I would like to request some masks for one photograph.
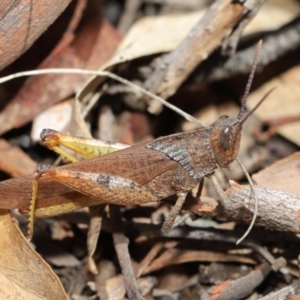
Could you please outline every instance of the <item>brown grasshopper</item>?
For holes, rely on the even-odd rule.
[[[243,118],[246,102],[257,61],[257,54],[251,71],[239,114],[236,119],[226,116],[221,117],[209,127],[205,127],[189,132],[180,133],[159,138],[150,142],[143,143],[124,149],[116,151],[127,146],[112,143],[107,149],[108,154],[97,156],[102,148],[96,140],[78,138],[63,135],[52,130],[44,130],[41,135],[42,143],[48,147],[66,156],[57,145],[62,144],[88,157],[98,156],[60,167],[55,167],[41,164],[34,175],[5,181],[0,183],[0,194],[3,198],[11,199],[9,204],[6,200],[6,205],[0,205],[3,208],[10,208],[29,209],[29,236],[33,231],[33,224],[34,216],[48,216],[66,212],[82,207],[105,203],[124,205],[133,205],[159,201],[174,194],[178,197],[176,203],[162,228],[165,233],[169,231],[184,202],[188,192],[198,185],[201,180],[218,168],[226,168],[237,158],[240,142],[242,125],[248,117],[262,102],[270,92],[266,95],[250,113]],[[28,204],[30,197],[32,191],[30,204]],[[67,157],[72,161],[72,157]]]

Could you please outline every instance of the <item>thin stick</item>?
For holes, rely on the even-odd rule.
[[[205,127],[200,121],[186,113],[180,109],[154,94],[131,82],[113,73],[106,71],[87,70],[72,68],[51,68],[47,69],[42,69],[30,71],[26,71],[13,74],[0,78],[0,84],[11,80],[17,78],[27,76],[35,76],[47,74],[75,74],[90,75],[106,77],[113,79],[133,88],[141,92],[149,97],[158,101],[167,107],[171,109],[179,114],[189,121],[194,122],[200,126]]]
[[[257,216],[258,208],[258,199],[255,192],[254,185],[250,176],[246,169],[238,158],[236,158],[236,160],[244,172],[251,188],[253,196],[255,201],[255,205],[253,217],[251,222],[247,230],[242,237],[238,240],[236,244],[238,245],[239,243],[245,239],[250,232],[255,222]]]

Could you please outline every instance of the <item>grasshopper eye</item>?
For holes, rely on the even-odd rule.
[[[230,148],[232,144],[232,128],[228,127],[223,128],[220,133],[219,142],[221,147],[226,150]]]

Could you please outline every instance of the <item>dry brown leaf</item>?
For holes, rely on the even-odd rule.
[[[140,20],[135,23],[122,41],[112,58],[103,65],[102,65],[100,70],[109,69],[115,65],[141,57],[163,52],[171,51],[173,49],[182,41],[191,28],[195,25],[199,18],[205,12],[195,12],[197,13],[172,16],[154,17],[147,17]],[[83,98],[97,87],[104,79],[101,77],[93,76],[84,86],[77,96],[80,100]]]
[[[13,147],[7,142],[3,139],[0,139],[0,170],[4,171],[13,177],[18,177],[23,176],[29,174],[34,171],[37,167],[37,163],[34,161],[18,147]]]
[[[276,90],[269,96],[269,100],[264,102],[258,110],[254,114],[261,120],[275,119],[278,118],[299,115],[300,109],[300,100],[299,102],[300,94],[300,67],[299,65],[292,68],[275,78],[266,83],[249,95],[247,106],[248,109],[252,109],[260,98],[261,99],[271,88],[276,87]],[[300,146],[300,122],[297,122],[278,127],[277,132],[286,138]]]
[[[0,261],[1,266],[0,271],[0,294],[2,299],[15,299],[46,300],[51,299],[59,300],[68,299],[68,297],[65,293],[61,283],[50,267],[44,261],[32,248],[28,243],[14,222],[13,222],[9,212],[5,210],[0,210],[0,228],[1,232],[0,247],[1,250]]]
[[[25,124],[32,119],[39,113],[56,103],[76,92],[83,83],[89,76],[69,74],[60,75],[54,74],[50,74],[29,78],[13,99],[0,114],[0,134],[1,134],[13,128],[17,128]],[[58,52],[55,48],[50,55],[38,68],[49,68],[53,67],[64,68],[79,68],[96,69],[109,59],[118,44],[120,40],[120,36],[110,24],[96,15],[88,20],[78,32],[73,41]]]
[[[0,2],[0,26],[1,30],[0,39],[0,71],[16,59],[29,48],[34,42],[56,19],[64,10],[71,1],[69,0],[34,1],[26,0],[17,1],[11,0],[8,0]]]
[[[299,186],[300,178],[300,152],[298,152],[276,162],[270,166],[252,176],[255,181],[259,185],[263,187],[271,188],[289,193],[300,196],[300,184]]]

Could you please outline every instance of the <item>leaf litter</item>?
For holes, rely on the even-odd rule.
[[[253,176],[258,185],[256,189],[259,199],[259,217],[256,223],[262,226],[254,229],[248,241],[237,248],[234,244],[243,229],[242,222],[251,220],[253,209],[249,186],[232,183],[227,192],[232,210],[210,203],[200,204],[191,199],[184,208],[198,217],[213,218],[214,222],[235,221],[235,226],[219,231],[213,228],[193,228],[186,225],[174,229],[167,235],[160,233],[160,225],[152,224],[155,216],[155,223],[160,224],[169,210],[165,203],[122,208],[122,226],[130,241],[129,254],[141,296],[146,297],[181,299],[238,299],[252,294],[253,299],[258,299],[269,292],[291,284],[298,274],[292,270],[291,264],[297,256],[298,237],[293,234],[299,232],[299,194],[297,182],[299,158],[296,153],[279,161],[287,150],[274,153],[274,149],[285,148],[290,152],[299,150],[297,122],[285,130],[281,125],[277,131],[285,138],[274,136],[268,139],[264,155],[257,155],[255,160],[250,159],[247,168],[254,172],[274,162],[272,166]],[[37,222],[36,235],[33,241],[39,252],[39,243],[46,239],[53,255],[50,260],[45,251],[40,250],[60,278],[69,297],[84,297],[90,300],[97,296],[103,299],[124,299],[126,292],[120,271],[111,237],[113,233],[107,209],[103,207],[104,213],[101,219],[96,215],[92,217],[90,228],[87,209],[50,219],[42,219]],[[6,120],[16,119],[14,124],[4,121],[1,126],[3,132],[22,126],[44,110],[37,102],[44,92],[50,100],[47,108],[72,95],[77,89],[81,89],[73,110],[69,132],[83,136],[93,134],[105,139],[115,139],[118,135],[121,142],[130,144],[157,136],[176,132],[183,123],[171,112],[164,110],[161,116],[154,116],[143,110],[132,113],[133,107],[123,101],[125,89],[116,94],[102,88],[97,96],[111,109],[97,116],[98,104],[91,104],[92,112],[83,117],[85,98],[92,99],[99,81],[92,78],[87,85],[82,75],[70,76],[65,84],[59,75],[44,75],[45,81],[29,79],[32,91],[27,118],[14,118],[7,108],[14,104],[21,106],[21,100],[15,99],[3,110]],[[136,22],[111,60],[113,49],[121,41],[114,28],[102,22],[102,47],[107,41],[109,50],[101,62],[90,63],[98,51],[92,52],[96,44],[85,42],[85,63],[77,64],[72,52],[60,51],[61,58],[46,67],[65,67],[63,60],[70,58],[72,67],[96,69],[114,68],[115,72],[123,76],[129,75],[131,80],[142,79],[137,75],[140,66],[148,66],[151,56],[174,50],[179,42],[174,40],[186,37],[191,27],[180,25],[181,20],[193,22],[189,15],[152,17]],[[10,274],[15,282],[24,289],[12,285],[4,293],[24,293],[33,300],[46,290],[57,295],[47,295],[45,299],[67,299],[56,277],[45,262],[30,248],[28,259],[20,254],[14,255],[12,251],[29,247],[19,233],[14,233],[15,241],[3,239],[1,261],[7,270],[7,257],[22,257],[21,261],[14,262],[15,266]],[[260,85],[250,96],[249,109],[269,87],[276,85],[277,89],[256,114],[263,121],[271,111],[273,117],[293,115],[299,111],[296,99],[298,70],[296,66],[280,74],[275,72],[274,79],[264,81],[263,76],[258,74]],[[195,87],[188,82],[178,91],[185,103],[176,103],[196,115],[202,113],[201,121],[208,116],[204,95],[209,95],[208,99],[219,99],[208,104],[214,112],[231,97],[235,100],[240,96],[235,91],[240,89],[241,79],[230,78],[229,88],[223,88],[224,83],[216,82],[215,86]],[[33,151],[38,151],[37,146],[24,147],[23,152],[7,144],[11,137],[9,131],[3,138],[3,162],[0,161],[0,170],[12,176],[30,174],[37,166],[28,156]],[[271,1],[267,10],[273,8],[274,20],[282,19],[281,23],[271,22],[273,27],[268,29],[276,30],[296,16],[298,7],[292,0],[284,9]],[[229,274],[223,283],[212,280],[209,284],[201,272],[205,266],[212,266],[217,263],[223,267],[222,272]],[[241,150],[241,155],[259,153],[250,129],[243,131],[244,145]],[[4,213],[2,231],[12,238],[6,228],[11,222],[10,216]],[[156,21],[166,25],[157,27],[152,43],[150,29]],[[41,269],[31,276],[25,275],[21,270],[30,270],[43,265]],[[87,270],[86,262],[92,258],[95,276]],[[181,35],[165,35],[162,30],[176,32],[175,27],[182,31]],[[203,195],[216,198],[216,194],[208,194],[211,188],[207,182]],[[86,29],[83,42],[93,34],[92,26]],[[221,182],[227,188],[230,175],[227,171]],[[256,13],[265,25],[267,18],[263,11]],[[249,248],[253,251],[242,251],[238,254],[231,254],[233,249]],[[252,26],[256,32],[267,30],[262,25]],[[113,123],[123,134],[112,134]],[[276,260],[284,256],[291,271],[285,267],[285,262]],[[193,13],[196,22],[204,12]],[[23,168],[15,162],[19,160],[27,162]],[[217,269],[210,274],[211,280],[218,275]],[[44,87],[53,89],[55,94],[43,91]],[[30,277],[33,290],[24,281]],[[50,87],[53,80],[59,83],[58,87]],[[123,113],[128,113],[130,117],[122,121]],[[237,264],[242,268],[239,272],[234,269]],[[235,115],[233,107],[227,114]],[[81,38],[79,30],[74,40]],[[286,99],[285,105],[280,105],[281,99]],[[65,224],[65,230],[56,224]],[[253,124],[260,124],[254,117]],[[44,119],[53,119],[50,114]],[[238,213],[243,205],[243,214]],[[88,249],[86,245],[87,238],[90,244]],[[259,249],[264,246],[264,255]],[[104,273],[109,266],[111,272]],[[139,48],[135,47],[144,39]],[[244,183],[240,174],[239,182]],[[21,225],[25,222],[18,218]],[[243,282],[252,282],[248,286]],[[50,280],[52,288],[48,288]],[[101,130],[96,125],[101,124]],[[243,267],[247,273],[242,272]]]

